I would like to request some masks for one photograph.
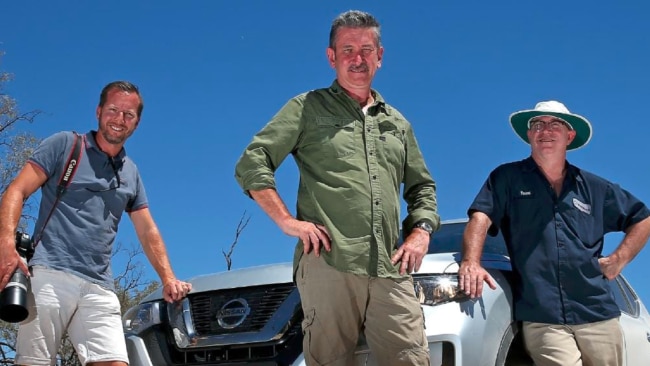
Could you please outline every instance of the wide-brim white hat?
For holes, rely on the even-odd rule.
[[[536,104],[535,108],[531,110],[524,110],[512,113],[510,116],[510,124],[517,135],[525,142],[530,144],[527,134],[529,127],[529,121],[533,118],[546,115],[559,118],[567,122],[576,133],[576,136],[572,142],[567,148],[567,150],[577,149],[586,145],[590,140],[592,136],[592,128],[590,122],[584,117],[570,112],[565,105],[557,101],[543,101]]]

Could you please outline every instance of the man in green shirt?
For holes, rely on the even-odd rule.
[[[294,256],[294,275],[301,297],[303,311],[304,355],[308,365],[352,365],[359,335],[363,331],[370,348],[381,365],[429,365],[428,347],[424,332],[422,311],[415,296],[411,272],[418,270],[427,251],[431,233],[439,228],[434,182],[425,164],[410,124],[396,109],[387,104],[370,84],[381,64],[384,49],[381,45],[379,23],[371,14],[349,10],[335,19],[332,25],[327,55],[329,63],[336,71],[336,79],[330,87],[311,91],[291,99],[254,138],[236,165],[236,180],[285,233],[299,239]],[[292,216],[275,188],[274,172],[289,153],[293,155],[300,172],[296,218]],[[398,247],[400,231],[400,190],[402,183],[408,214],[403,222],[404,242]]]

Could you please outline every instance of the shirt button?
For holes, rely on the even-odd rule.
[[[375,205],[379,205],[379,201],[375,201]]]
[[[377,179],[377,176],[375,175],[373,175],[372,179],[375,180]]]
[[[371,128],[367,128],[367,132],[371,132]]]

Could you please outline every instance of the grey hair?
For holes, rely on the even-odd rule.
[[[350,10],[337,16],[334,20],[331,27],[329,39],[329,47],[333,49],[335,48],[336,38],[338,30],[343,27],[354,28],[369,28],[373,30],[376,36],[376,46],[381,48],[380,24],[374,16],[366,12],[355,10]]]
[[[139,117],[141,116],[144,106],[143,100],[138,87],[134,84],[130,82],[126,81],[115,81],[106,85],[101,91],[99,103],[99,107],[103,107],[106,102],[108,94],[111,90],[116,89],[120,90],[125,92],[134,93],[138,96],[140,101],[137,112]]]

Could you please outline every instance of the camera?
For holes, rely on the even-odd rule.
[[[21,269],[17,268],[14,272],[10,280],[0,294],[0,319],[7,322],[14,323],[20,322],[26,319],[29,314],[26,304],[27,300],[27,293],[29,282],[29,278],[23,273]],[[15,242],[17,251],[23,261],[27,263],[34,253],[34,247],[32,238],[28,234],[20,232],[16,232]]]

